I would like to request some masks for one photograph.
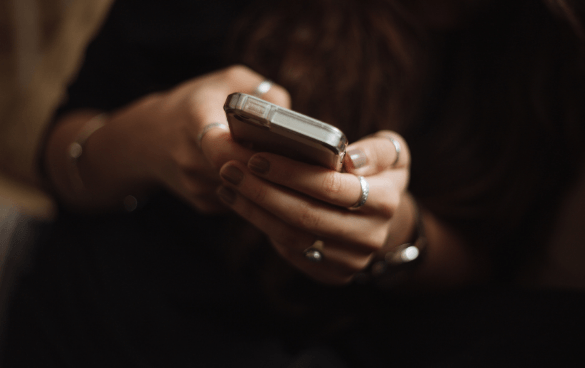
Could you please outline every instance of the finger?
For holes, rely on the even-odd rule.
[[[227,162],[233,160],[237,160],[241,162],[247,162],[255,152],[255,151],[246,148],[234,141],[229,131],[230,130],[218,129],[212,129],[207,132],[201,142],[201,149],[205,157],[216,171]]]
[[[190,155],[194,157],[193,162],[187,163],[182,170],[185,176],[194,180],[201,180],[216,183],[216,188],[221,181],[219,177],[218,170],[212,167],[206,158],[201,154],[196,155]]]
[[[272,242],[274,247],[280,255],[301,271],[310,277],[322,283],[334,285],[341,285],[349,283],[357,273],[367,267],[373,255],[372,254],[360,257],[348,256],[344,256],[340,263],[336,256],[336,248],[327,246],[322,251],[323,257],[323,261],[317,263],[310,261],[304,256],[303,252],[291,252],[289,248],[277,242]],[[350,260],[347,265],[342,262],[346,260]]]
[[[267,78],[242,65],[236,65],[225,69],[225,77],[228,82],[226,85],[225,96],[235,92],[241,92],[249,94],[253,94],[261,83],[267,80]],[[290,96],[286,90],[281,86],[273,82],[269,90],[261,95],[262,99],[286,108],[290,108]]]
[[[348,147],[344,162],[345,170],[356,175],[369,176],[385,170],[407,168],[410,164],[410,152],[406,143],[402,137],[395,132],[387,131],[382,131],[354,143]]]
[[[267,79],[247,67],[241,65],[237,65],[225,69],[222,71],[203,78],[198,83],[216,86],[206,91],[204,104],[201,100],[194,96],[190,104],[192,113],[196,121],[200,122],[200,126],[197,132],[198,136],[197,141],[207,159],[217,168],[221,167],[227,161],[233,159],[248,159],[251,151],[245,150],[231,139],[231,137],[223,126],[228,126],[226,117],[222,107],[228,95],[235,92],[254,93],[259,84]],[[270,89],[262,95],[263,99],[284,107],[290,107],[290,97],[287,91],[282,87],[273,83]],[[214,125],[213,129],[205,130],[209,125]]]
[[[205,175],[194,172],[185,171],[180,174],[181,184],[192,196],[207,195],[214,192],[221,183],[221,181],[218,174],[212,177],[206,177]]]
[[[198,175],[191,172],[181,172],[179,180],[179,184],[169,188],[185,199],[196,209],[203,213],[215,213],[226,212],[226,206],[219,202],[214,194],[217,188],[221,183],[217,175],[213,178],[208,178],[203,175]]]
[[[245,166],[238,162],[232,161],[221,167],[220,176],[225,180],[224,184],[233,188],[256,204],[292,226],[323,238],[329,238],[350,243],[355,243],[366,251],[376,251],[383,243],[385,236],[385,228],[381,225],[388,219],[382,216],[368,215],[364,212],[352,211],[325,203],[292,190],[263,180],[250,173]]]
[[[190,114],[203,126],[213,122],[227,123],[223,106],[229,94],[239,92],[249,94],[253,94],[256,89],[266,78],[246,67],[242,66],[233,66],[198,79],[191,84],[186,85],[183,90],[187,94],[190,110]],[[264,100],[286,108],[290,108],[290,96],[286,90],[281,86],[273,83],[270,89],[260,97]],[[204,98],[198,93],[193,93],[193,91],[199,91],[204,88],[205,91]]]
[[[287,158],[287,157],[269,153],[260,153],[252,156],[248,162],[248,168],[255,174],[274,183],[285,186],[289,188],[312,197],[340,207],[348,207],[355,203],[360,196],[361,188],[357,179],[354,175],[341,173],[318,166],[305,163]]]
[[[347,246],[337,247],[329,242],[320,250],[325,258],[322,262],[316,263],[309,261],[304,255],[304,250],[308,248],[314,243],[315,239],[313,235],[299,230],[285,223],[246,198],[226,187],[220,187],[218,191],[219,197],[238,214],[249,221],[263,232],[271,239],[274,247],[280,255],[300,270],[315,279],[328,284],[341,284],[349,282],[353,275],[367,266],[371,257],[371,253],[349,250]]]
[[[296,191],[337,206],[348,208],[356,204],[362,195],[362,188],[359,178],[353,174],[341,173],[289,159],[285,157],[268,153],[259,153],[252,156],[248,162],[248,168],[255,174],[271,182],[287,187]],[[403,170],[388,170],[376,175],[365,178],[369,186],[369,192],[365,205],[360,209],[383,213],[390,217],[395,208],[399,195],[406,187],[408,180],[408,174]]]
[[[217,192],[218,196],[223,202],[237,213],[263,232],[270,238],[278,253],[284,258],[290,261],[297,267],[302,270],[308,271],[311,276],[318,276],[315,278],[323,278],[319,274],[332,267],[330,262],[319,270],[316,264],[313,264],[302,255],[304,250],[314,243],[315,238],[314,236],[299,229],[295,229],[251,201],[245,197],[240,195],[235,191],[227,187],[220,187]]]

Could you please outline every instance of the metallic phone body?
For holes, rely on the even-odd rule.
[[[344,134],[338,129],[328,124],[282,107],[253,96],[241,93],[233,93],[228,96],[224,107],[232,135],[235,140],[257,151],[264,151],[279,154],[297,160],[326,167],[333,170],[340,171],[343,165],[343,160],[348,142]]]

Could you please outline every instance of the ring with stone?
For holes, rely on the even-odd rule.
[[[312,262],[317,263],[322,262],[324,257],[322,252],[324,244],[322,240],[316,240],[313,244],[313,245],[303,251],[303,254],[306,259]]]

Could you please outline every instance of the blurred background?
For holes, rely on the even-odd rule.
[[[14,281],[26,266],[27,254],[36,240],[49,230],[57,212],[55,203],[43,188],[43,184],[38,172],[38,155],[46,128],[50,121],[54,110],[65,97],[65,88],[70,79],[74,76],[88,41],[99,27],[109,8],[112,0],[0,0],[0,332],[7,298]]]

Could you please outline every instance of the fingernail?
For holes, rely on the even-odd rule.
[[[367,161],[366,155],[365,154],[362,150],[356,149],[352,149],[347,152],[347,154],[352,165],[354,169],[358,169],[366,165]]]
[[[242,180],[244,176],[244,173],[238,168],[236,166],[230,165],[221,170],[220,175],[223,179],[229,182],[234,185],[238,185]]]
[[[268,171],[270,167],[270,162],[264,158],[259,156],[255,156],[250,159],[248,163],[248,167],[254,172],[261,174],[266,174]]]
[[[236,193],[231,189],[224,186],[220,186],[216,192],[217,194],[220,198],[222,200],[226,203],[232,205],[235,201],[236,197]]]

